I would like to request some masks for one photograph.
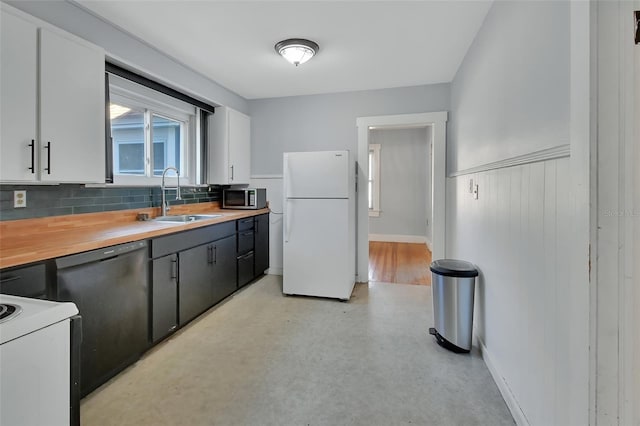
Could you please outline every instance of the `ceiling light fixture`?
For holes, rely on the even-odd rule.
[[[289,62],[297,66],[306,62],[312,58],[319,50],[318,44],[310,40],[295,38],[279,41],[275,46],[276,51]]]

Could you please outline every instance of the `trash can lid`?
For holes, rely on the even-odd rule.
[[[440,259],[432,262],[430,266],[431,271],[443,276],[460,277],[474,277],[478,276],[478,271],[474,264],[466,261],[451,259]]]

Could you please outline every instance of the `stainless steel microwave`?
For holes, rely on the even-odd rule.
[[[223,200],[222,207],[229,209],[261,209],[266,207],[266,188],[243,188],[239,189],[223,189]]]

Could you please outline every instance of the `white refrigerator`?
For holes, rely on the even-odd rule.
[[[356,264],[355,241],[356,232],[355,219],[355,164],[348,151],[324,151],[320,152],[294,152],[284,153],[283,176],[284,180],[283,273],[283,292],[287,294],[334,298],[345,300],[350,298],[355,282]]]

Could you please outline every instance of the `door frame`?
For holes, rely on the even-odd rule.
[[[636,402],[640,394],[640,384],[637,379],[640,369],[640,334],[637,327],[640,316],[640,268],[636,261],[640,248],[640,225],[637,220],[640,203],[640,172],[636,166],[640,158],[640,151],[636,142],[640,132],[637,118],[640,111],[640,81],[637,76],[637,48],[633,42],[633,10],[640,10],[640,1],[591,2],[591,12],[592,133],[591,154],[592,158],[590,199],[591,203],[591,272],[590,337],[591,349],[590,424],[640,424],[640,408]]]
[[[367,188],[368,172],[369,130],[373,128],[401,128],[423,126],[432,128],[433,155],[431,157],[431,201],[432,207],[430,220],[432,232],[432,259],[445,258],[446,248],[445,243],[446,227],[446,124],[448,117],[448,111],[364,117],[357,117],[356,124],[358,129],[357,170],[357,182],[358,188]],[[368,197],[367,191],[359,190],[357,194],[356,210],[357,214],[356,235],[356,282],[368,282],[369,234]]]

